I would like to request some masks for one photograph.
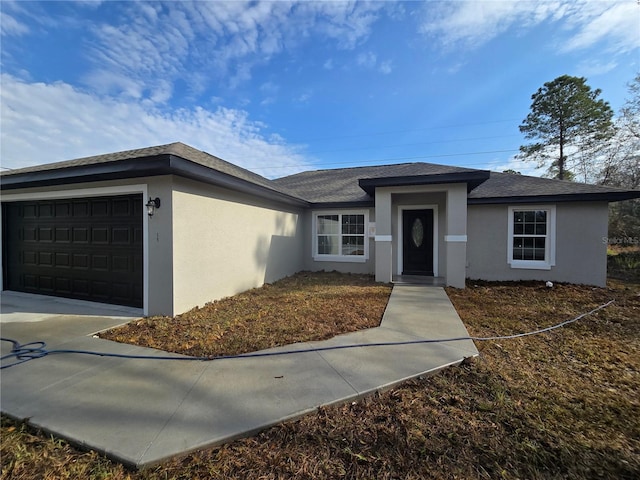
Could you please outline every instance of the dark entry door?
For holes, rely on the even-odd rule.
[[[426,209],[424,210],[403,210],[403,275],[420,275],[433,276],[433,209]]]
[[[138,307],[143,307],[143,244],[142,240],[143,208],[141,195],[115,196],[7,203],[3,204],[4,289]]]

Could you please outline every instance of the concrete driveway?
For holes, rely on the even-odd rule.
[[[76,353],[50,355],[2,370],[1,406],[3,413],[18,419],[29,419],[30,423],[80,446],[97,450],[132,467],[149,465],[186,452],[223,443],[313,411],[320,406],[349,401],[418,376],[429,374],[478,354],[475,345],[469,340],[441,343],[420,343],[315,351],[309,349],[388,342],[410,342],[468,336],[467,332],[442,287],[402,285],[394,287],[380,327],[342,335],[325,341],[291,345],[265,351],[274,353],[297,352],[267,357],[209,361],[131,359],[81,355]],[[152,349],[120,344],[92,337],[93,333],[125,322],[139,316],[135,311],[92,304],[84,305],[51,299],[23,297],[2,293],[2,336],[22,342],[45,341],[50,349],[86,350],[134,355],[184,357]],[[2,341],[2,355],[8,354],[11,344]]]

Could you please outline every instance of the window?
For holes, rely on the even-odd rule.
[[[555,264],[555,206],[527,206],[526,208],[520,207],[509,207],[509,217],[508,262],[512,268],[549,269]]]
[[[314,238],[313,255],[315,260],[340,261],[365,261],[368,257],[368,243],[365,235],[368,219],[367,213],[351,212],[338,213],[333,212],[329,213],[314,213]]]

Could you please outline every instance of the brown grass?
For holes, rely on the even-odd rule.
[[[355,403],[324,408],[301,419],[271,428],[256,436],[213,449],[198,452],[140,472],[131,472],[92,453],[83,453],[17,423],[2,419],[2,477],[20,479],[50,478],[169,479],[198,479],[221,478],[246,479],[319,479],[349,478],[411,479],[432,478],[459,479],[581,479],[586,478],[637,479],[640,473],[640,285],[615,281],[605,289],[566,285],[547,289],[539,284],[507,284],[469,283],[467,290],[447,290],[472,335],[490,335],[518,332],[546,326],[573,317],[613,298],[617,303],[592,316],[554,332],[521,339],[478,343],[482,357],[458,368],[450,368],[432,377],[413,381]]]
[[[343,274],[336,272],[302,272],[274,283],[198,307],[176,317],[148,317],[100,334],[102,338],[124,343],[129,343],[192,356],[214,356],[240,354],[293,343],[328,339],[340,334],[379,326],[391,291],[391,286],[374,282],[373,277],[366,275]]]

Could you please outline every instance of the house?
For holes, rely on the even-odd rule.
[[[1,172],[2,213],[2,289],[140,307],[146,315],[181,313],[195,306],[270,282],[302,270],[331,270],[375,274],[376,281],[389,282],[402,275],[432,276],[451,286],[464,288],[465,278],[495,280],[547,280],[605,286],[606,277],[608,203],[640,197],[640,192],[472,169],[421,163],[311,171],[270,180],[181,143],[176,143]]]

